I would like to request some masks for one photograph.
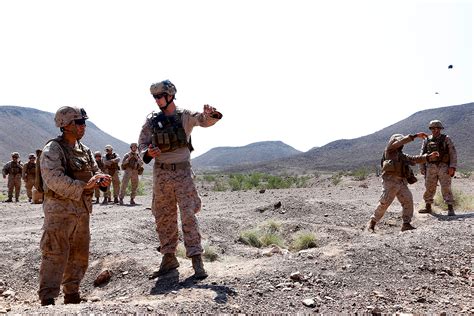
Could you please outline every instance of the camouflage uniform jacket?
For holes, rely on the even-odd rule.
[[[422,163],[426,162],[427,156],[426,154],[422,155],[415,156],[404,154],[406,153],[401,152],[400,148],[406,144],[413,141],[415,137],[411,135],[407,135],[400,140],[395,139],[387,145],[384,151],[384,155],[385,159],[393,161],[397,163],[401,166],[405,162],[411,165],[418,163]],[[397,170],[393,172],[387,171],[382,171],[382,176],[386,175],[401,178],[404,176],[401,174],[401,170]]]
[[[50,141],[44,148],[40,158],[40,163],[41,173],[44,183],[50,192],[45,192],[45,201],[43,205],[45,213],[65,212],[76,213],[80,213],[91,212],[92,208],[91,199],[93,194],[87,194],[84,191],[85,182],[80,180],[74,179],[66,174],[66,167],[67,162],[66,155],[61,146],[57,141]],[[96,163],[91,154],[90,149],[76,141],[73,150],[89,157],[88,161],[94,174],[98,173],[98,168]]]
[[[9,161],[9,162],[5,164],[2,170],[2,173],[4,176],[9,175],[13,175],[20,174],[22,173],[23,165],[20,161],[15,162],[13,161]]]
[[[181,118],[183,127],[185,131],[188,142],[192,131],[195,126],[209,127],[215,124],[221,118],[214,118],[210,116],[206,116],[202,113],[198,112],[192,112],[188,110],[177,109],[182,112]],[[182,147],[170,152],[166,152],[159,155],[155,160],[155,164],[162,163],[170,164],[190,161],[191,153],[187,147]],[[146,121],[142,128],[139,138],[138,145],[139,143],[139,150],[143,157],[147,150],[149,145],[152,144],[152,133],[153,129],[151,121],[152,113],[148,116]]]
[[[129,152],[124,155],[122,162],[122,169],[124,170],[129,169],[136,170],[141,166],[143,165],[143,161],[140,156],[138,152],[132,153],[134,152]]]
[[[447,150],[447,154],[449,155],[449,163],[448,167],[457,168],[457,152],[453,142],[451,138],[447,135],[445,135],[444,138],[444,145]],[[427,153],[427,143],[430,139],[425,139],[422,144],[421,148],[420,153],[421,154]],[[426,170],[426,164],[422,164],[419,168]]]
[[[36,171],[36,162],[29,162],[23,165],[22,174],[22,178],[25,180],[29,180],[27,179],[33,180],[35,179]]]

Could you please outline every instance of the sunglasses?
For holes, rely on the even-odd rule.
[[[156,99],[160,99],[168,94],[166,93],[163,93],[159,94],[153,94],[153,98]]]
[[[86,120],[84,119],[78,119],[74,120],[75,125],[86,125]]]

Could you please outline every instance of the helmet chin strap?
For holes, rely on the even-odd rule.
[[[163,113],[173,101],[175,98],[173,95],[171,101],[168,101],[168,94],[166,97],[166,106],[162,107],[160,107],[160,109]]]

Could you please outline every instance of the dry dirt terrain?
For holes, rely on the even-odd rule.
[[[179,271],[157,279],[149,279],[149,275],[159,266],[161,255],[157,252],[158,242],[150,209],[150,194],[137,197],[137,206],[95,205],[91,220],[91,248],[89,269],[81,286],[82,296],[87,300],[77,305],[64,305],[62,295],[57,300],[55,306],[41,307],[36,296],[40,258],[39,243],[43,218],[41,206],[27,203],[0,203],[0,313],[18,314],[71,313],[324,313],[474,314],[473,283],[473,239],[474,209],[457,210],[457,216],[449,218],[439,209],[432,215],[415,213],[413,224],[417,230],[401,233],[401,208],[398,202],[393,203],[374,234],[366,231],[365,226],[375,207],[381,190],[380,178],[373,176],[363,181],[345,178],[335,186],[330,178],[322,176],[314,180],[309,188],[259,191],[215,192],[198,185],[204,204],[199,219],[204,242],[217,250],[218,260],[204,263],[210,276],[203,281],[194,281],[190,260],[180,257]],[[241,231],[258,227],[270,220],[278,222],[288,245],[296,232],[309,231],[317,235],[317,246],[298,252],[278,249],[269,255],[269,248],[258,249],[238,241]],[[474,195],[474,183],[472,179],[454,179],[454,187],[470,196]],[[92,283],[103,270],[111,270],[112,276],[109,282],[97,287]],[[420,182],[411,186],[417,209],[420,205],[423,188]]]

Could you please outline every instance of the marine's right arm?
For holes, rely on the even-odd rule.
[[[152,144],[152,132],[151,119],[147,118],[147,119],[143,126],[139,136],[138,143],[138,150],[142,156],[144,162],[148,164],[153,158],[154,157],[149,156],[148,153],[149,146]]]
[[[75,180],[65,174],[65,167],[66,160],[63,151],[58,143],[54,141],[51,141],[44,147],[42,155],[40,157],[40,165],[42,178],[48,189],[53,191],[57,194],[66,198],[79,201],[81,198],[84,188],[84,182],[79,180]]]

